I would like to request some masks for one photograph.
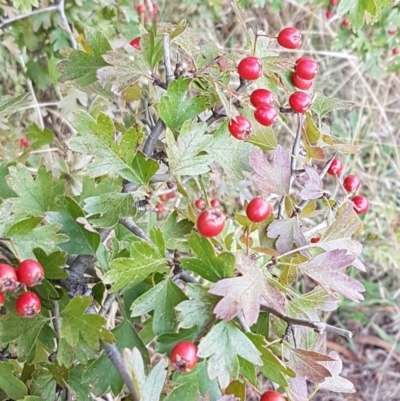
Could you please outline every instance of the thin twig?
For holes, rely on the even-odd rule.
[[[352,338],[353,333],[348,330],[343,329],[321,322],[317,321],[313,321],[302,319],[292,318],[284,315],[272,308],[267,305],[261,300],[261,310],[265,311],[277,317],[282,320],[291,325],[308,327],[313,329],[317,332],[321,334],[325,332],[331,332],[342,336],[346,338]]]
[[[156,142],[161,134],[165,128],[165,126],[164,122],[160,119],[159,119],[151,131],[148,138],[147,139],[143,149],[143,153],[148,157],[151,157],[153,153]]]
[[[36,15],[42,13],[54,11],[58,11],[58,5],[55,5],[44,8],[35,10],[30,12],[31,13],[23,14],[19,15],[11,18],[9,18],[0,22],[0,29],[8,25],[10,25],[17,21],[28,18],[34,15]]]
[[[123,218],[119,220],[120,223],[135,235],[140,238],[152,245],[154,246],[154,244],[142,229],[136,224],[132,218],[128,217],[129,218]]]
[[[60,15],[62,22],[63,27],[69,35],[71,43],[73,48],[76,49],[78,48],[78,45],[75,39],[72,31],[65,13],[65,0],[60,0],[57,7],[58,12]]]
[[[163,53],[164,63],[166,74],[166,79],[167,87],[169,83],[173,81],[174,77],[170,56],[170,38],[168,33],[163,33]]]

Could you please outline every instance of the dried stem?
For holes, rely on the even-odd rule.
[[[34,15],[40,14],[42,13],[54,11],[58,11],[58,5],[54,5],[44,8],[35,10],[30,12],[31,13],[23,14],[19,15],[11,18],[9,18],[0,22],[0,29],[4,28],[5,26],[13,24],[14,22],[28,18]]]

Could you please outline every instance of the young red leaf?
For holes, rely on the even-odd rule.
[[[317,199],[322,197],[324,192],[323,189],[323,184],[321,179],[317,171],[312,167],[308,165],[304,165],[304,167],[306,172],[305,176],[302,177],[304,188],[300,193],[301,199],[306,200]]]
[[[330,391],[344,393],[354,393],[355,389],[353,383],[348,380],[344,378],[339,376],[343,368],[343,364],[339,356],[335,351],[331,351],[328,355],[335,360],[320,363],[323,365],[331,372],[332,376],[325,379],[325,381],[320,384],[319,388],[324,389]]]
[[[336,249],[316,256],[310,261],[298,265],[298,269],[318,283],[328,291],[335,291],[356,302],[365,299],[360,293],[366,290],[363,285],[358,281],[348,276],[340,271],[352,264],[356,258],[355,256],[350,254],[344,249]]]
[[[296,348],[289,348],[290,352],[289,362],[289,366],[299,375],[304,377],[315,383],[321,383],[327,378],[332,376],[331,372],[325,367],[320,363],[325,362],[331,362],[335,360],[331,357],[314,351],[310,351]]]
[[[282,196],[288,196],[290,187],[291,170],[290,166],[291,162],[291,155],[278,144],[274,151],[273,160],[272,165],[268,160],[265,154],[260,150],[254,151],[250,156],[250,166],[254,169],[255,175],[254,179],[257,186],[260,190],[269,193],[273,193]]]
[[[263,272],[251,259],[241,253],[236,254],[237,269],[242,275],[238,277],[230,278],[222,280],[213,285],[209,291],[211,294],[218,295],[223,297],[215,307],[214,312],[217,317],[228,321],[234,318],[242,311],[246,323],[250,326],[257,322],[260,309],[260,296],[272,307],[286,316],[285,305],[285,298],[273,284],[271,280]]]
[[[301,247],[307,245],[307,241],[301,229],[297,218],[291,218],[289,219],[275,220],[268,226],[267,235],[270,238],[278,238],[276,242],[276,248],[281,255],[292,250],[293,243],[298,247]],[[305,256],[308,256],[310,252],[306,249],[299,252]]]

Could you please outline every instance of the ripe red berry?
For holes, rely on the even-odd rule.
[[[170,192],[165,195],[167,195],[167,199],[170,200],[175,198],[176,197],[176,193],[174,192]]]
[[[310,242],[313,243],[317,243],[321,240],[320,239],[319,237],[315,237],[311,238]]]
[[[0,309],[3,305],[4,306],[5,301],[5,297],[3,293],[0,292]]]
[[[388,30],[388,34],[391,35],[395,35],[397,33],[398,29],[396,28],[392,28]]]
[[[296,74],[301,78],[307,80],[313,80],[316,75],[318,71],[319,67],[317,61],[310,57],[305,56],[300,58],[296,61],[295,71],[296,69]]]
[[[350,20],[348,18],[344,18],[342,22],[342,26],[344,27],[348,27],[350,23]]]
[[[168,202],[169,199],[168,194],[161,194],[159,197],[160,201],[164,203]]]
[[[170,355],[170,359],[174,366],[176,370],[183,373],[192,370],[196,365],[198,361],[197,352],[197,348],[195,344],[189,341],[182,341],[177,344],[173,348]]]
[[[303,90],[307,90],[312,86],[313,82],[313,80],[307,80],[300,77],[299,77],[297,73],[293,73],[295,74],[292,74],[292,84],[297,88]]]
[[[140,4],[137,6],[137,10],[138,14],[144,14],[146,9],[145,5],[144,4]]]
[[[352,193],[350,192],[354,192],[359,189],[361,185],[361,181],[360,180],[357,176],[353,175],[349,175],[349,176],[345,178],[343,182],[343,186],[347,192]]]
[[[310,108],[311,104],[311,99],[309,95],[303,92],[298,91],[294,93],[289,97],[289,103],[294,112],[300,113],[304,113]]]
[[[394,55],[398,55],[400,52],[400,48],[398,47],[392,49],[392,54]]]
[[[34,260],[27,259],[20,263],[16,271],[18,280],[27,286],[32,287],[40,284],[44,278],[44,270],[42,266],[38,262]]]
[[[28,148],[30,145],[31,144],[29,140],[25,138],[21,138],[19,141],[20,146],[23,147]]]
[[[270,105],[264,104],[257,107],[257,108],[254,113],[254,116],[257,122],[258,122],[262,125],[267,126],[271,126],[275,121],[278,115],[278,113],[276,109],[272,106]]]
[[[246,212],[247,217],[253,222],[262,222],[270,216],[272,212],[272,206],[266,201],[260,197],[256,197],[250,201],[247,207]]]
[[[225,216],[220,210],[216,209],[208,209],[202,212],[201,212],[198,218],[197,222],[197,226],[199,233],[205,237],[214,237],[219,235],[223,231],[225,224]]]
[[[260,401],[286,401],[286,398],[279,393],[274,391],[266,391],[261,397]]]
[[[204,199],[200,198],[195,201],[195,207],[200,210],[204,209],[206,207],[206,203]]]
[[[161,215],[164,211],[164,206],[162,204],[158,203],[155,207],[158,215]]]
[[[249,138],[250,137],[252,132],[252,128],[251,124],[245,117],[241,116],[236,116],[235,119],[231,119],[228,125],[228,129],[231,135],[237,139],[241,140],[245,140]]]
[[[0,264],[0,292],[9,291],[14,291],[18,286],[18,281],[16,272],[14,268],[7,264]]]
[[[242,59],[239,64],[237,69],[240,77],[245,80],[256,80],[262,76],[262,73],[263,69],[262,64],[259,58],[255,57],[247,57],[243,59]]]
[[[141,37],[136,37],[138,38],[134,38],[130,43],[131,46],[138,50],[142,50],[141,49],[140,43]]]
[[[258,107],[263,104],[266,104],[271,105],[275,100],[275,95],[270,91],[266,89],[255,89],[250,96],[250,101],[254,107]]]
[[[330,4],[332,7],[336,7],[338,5],[339,1],[340,0],[330,0]]]
[[[290,27],[286,28],[285,28],[279,32],[277,39],[279,45],[285,48],[290,49],[296,49],[300,46],[301,42],[301,34],[299,30],[295,28]]]
[[[220,205],[220,201],[217,199],[212,199],[210,203],[211,205],[211,207],[216,208],[218,208]]]
[[[21,294],[18,298],[16,302],[16,309],[18,314],[23,317],[28,318],[32,318],[36,316],[40,312],[41,308],[41,302],[39,297],[35,293],[27,291]]]
[[[327,10],[325,13],[325,15],[326,19],[330,19],[332,18],[334,14],[332,10]]]
[[[360,214],[364,214],[368,211],[369,207],[369,203],[368,199],[364,196],[360,195],[358,195],[354,197],[353,196],[352,200],[354,207],[355,212],[360,215]]]
[[[340,175],[343,169],[343,166],[340,160],[336,158],[334,158],[331,163],[327,172],[328,174],[333,176],[338,175]]]

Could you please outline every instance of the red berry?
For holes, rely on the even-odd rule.
[[[158,203],[157,205],[156,203],[155,209],[156,207],[157,214],[161,215],[164,211],[164,206],[162,204]]]
[[[198,361],[197,352],[197,348],[195,344],[189,341],[182,341],[177,344],[173,348],[170,355],[170,359],[174,366],[177,371],[182,372],[187,372],[193,369],[196,365]]]
[[[160,201],[164,203],[168,202],[169,199],[168,194],[163,194],[159,196]]]
[[[174,192],[170,192],[165,195],[167,195],[167,199],[170,200],[175,198],[176,197],[176,193]]]
[[[388,30],[388,34],[391,35],[395,35],[397,33],[398,29],[396,28],[392,28]]]
[[[265,104],[258,106],[254,113],[254,116],[257,122],[258,122],[262,125],[267,126],[271,126],[275,121],[278,115],[278,113],[276,109],[272,106]]]
[[[253,222],[257,222],[255,223],[261,222],[268,218],[271,215],[272,211],[272,206],[266,201],[262,198],[260,197],[256,197],[250,201],[247,207],[246,211],[247,217]]]
[[[286,398],[279,393],[274,391],[266,391],[261,397],[260,401],[286,401]]]
[[[277,38],[278,44],[283,47],[289,49],[296,49],[300,46],[301,42],[301,34],[299,30],[295,28],[289,27],[280,31]]]
[[[364,196],[360,195],[358,195],[354,197],[353,196],[352,200],[354,207],[355,212],[360,215],[360,214],[364,214],[368,211],[369,207],[369,203],[368,199]]]
[[[307,90],[312,86],[313,82],[313,80],[307,80],[300,77],[299,77],[297,73],[293,73],[295,74],[292,74],[292,84],[297,88],[303,90]]]
[[[332,7],[336,7],[338,5],[339,1],[340,0],[330,0],[330,4]]]
[[[142,50],[141,49],[140,43],[141,37],[136,37],[138,38],[133,39],[130,43],[131,46],[138,50]]]
[[[18,281],[16,272],[14,268],[7,264],[0,264],[0,292],[9,291],[14,291],[18,286]]]
[[[5,297],[3,293],[0,292],[0,309],[3,305],[4,306],[5,301]]]
[[[361,182],[359,178],[357,176],[353,175],[349,175],[349,176],[345,178],[343,182],[343,186],[347,192],[352,193],[350,192],[354,192],[360,188]]]
[[[271,105],[275,100],[275,95],[270,91],[266,89],[257,89],[252,92],[252,93],[250,97],[250,101],[254,107],[258,107],[263,104],[266,104]]]
[[[240,77],[245,80],[256,80],[262,76],[262,73],[263,69],[262,64],[259,58],[255,57],[248,57],[243,59],[242,59],[239,64],[237,69]]]
[[[334,158],[331,163],[327,172],[328,174],[333,176],[340,175],[343,169],[343,166],[340,160],[336,158]]]
[[[334,14],[332,10],[327,10],[325,13],[325,15],[326,19],[330,19],[332,18]]]
[[[197,222],[197,226],[199,233],[205,237],[214,237],[219,235],[223,231],[225,224],[225,217],[221,211],[217,209],[208,209],[202,212],[201,212],[198,218]]]
[[[311,99],[309,95],[303,92],[298,91],[294,93],[289,97],[289,103],[294,112],[300,113],[304,113],[310,108],[311,104]]]
[[[153,3],[153,10],[152,12],[153,16],[156,16],[158,11],[158,7],[157,3]]]
[[[20,146],[23,147],[28,148],[30,145],[31,144],[29,140],[25,138],[21,138],[19,141]]]
[[[220,205],[220,203],[218,199],[212,199],[210,203],[213,209],[214,208],[218,208]]]
[[[344,18],[342,22],[342,26],[344,27],[348,27],[350,23],[350,20],[348,18]]]
[[[250,137],[252,132],[252,128],[251,124],[245,117],[241,116],[236,116],[235,119],[231,119],[228,125],[228,129],[231,135],[237,139],[241,140],[245,140],[249,138]]]
[[[398,47],[392,49],[392,54],[394,55],[398,55],[400,52],[400,48]]]
[[[195,207],[200,210],[204,209],[206,207],[206,203],[204,199],[200,198],[195,201]]]
[[[137,10],[138,14],[144,14],[146,9],[145,5],[144,4],[140,4],[137,6]]]
[[[316,75],[318,71],[319,67],[317,61],[310,57],[308,57],[304,56],[304,57],[299,58],[296,62],[295,70],[296,68],[296,74],[301,78],[305,80],[313,80]]]
[[[18,314],[23,317],[28,318],[32,318],[36,316],[40,312],[41,308],[41,302],[39,297],[35,293],[27,291],[21,294],[18,298],[16,302],[16,309]]]
[[[320,240],[320,238],[318,237],[312,237],[310,242],[313,243],[318,243]]]
[[[27,259],[20,263],[16,271],[18,280],[27,286],[32,287],[40,284],[44,278],[44,270],[42,266],[38,262],[34,260]]]

